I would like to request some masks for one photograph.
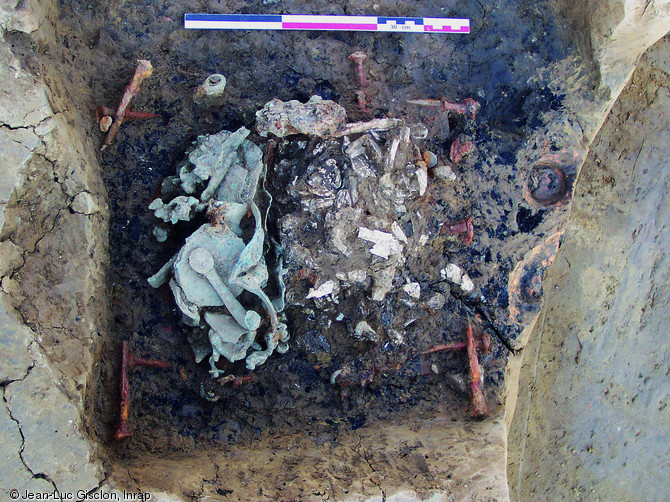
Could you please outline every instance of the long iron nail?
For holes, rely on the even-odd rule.
[[[126,114],[126,110],[133,97],[137,94],[141,82],[152,74],[153,68],[149,60],[139,60],[137,68],[131,81],[127,87],[116,111],[113,123],[109,129],[101,148],[102,151],[112,142],[125,118]]]
[[[466,330],[467,344],[467,349],[469,361],[469,365],[470,387],[472,395],[472,416],[478,418],[488,415],[488,410],[481,386],[481,373],[478,360],[477,349],[470,323],[469,322]]]

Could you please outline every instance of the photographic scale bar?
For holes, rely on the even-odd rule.
[[[254,14],[195,14],[189,13],[185,14],[184,25],[186,29],[258,30],[309,30],[395,32],[418,33],[457,33],[466,34],[470,33],[470,19],[444,18],[403,17],[361,16],[331,15],[276,15]]]

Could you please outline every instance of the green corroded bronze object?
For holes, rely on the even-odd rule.
[[[222,131],[217,134],[199,137],[177,174],[163,182],[162,197],[154,200],[149,207],[165,222],[189,221],[205,210],[210,219],[189,236],[178,253],[148,280],[154,288],[168,282],[185,324],[193,328],[190,338],[198,363],[209,355],[212,376],[216,378],[223,373],[216,365],[221,356],[231,362],[244,359],[249,370],[265,362],[274,351],[282,353],[288,350],[288,331],[277,315],[283,308],[284,283],[281,277],[283,272],[280,261],[275,270],[279,298],[271,299],[266,292],[269,274],[263,251],[266,236],[264,215],[254,201],[263,169],[261,149],[246,139],[249,133],[245,127],[235,132]],[[256,303],[243,305],[238,298],[245,290],[256,298]],[[254,220],[253,235],[241,228],[250,217]],[[261,311],[269,323],[262,323]]]

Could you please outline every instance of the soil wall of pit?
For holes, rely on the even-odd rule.
[[[90,117],[70,85],[54,65],[42,65],[39,58],[57,42],[53,28],[57,12],[52,2],[1,2],[0,11],[1,38],[0,43],[0,152],[2,159],[0,178],[0,316],[2,357],[0,361],[0,386],[3,397],[0,416],[0,441],[4,445],[0,484],[6,494],[11,489],[43,493],[88,491],[100,488],[104,474],[96,460],[95,446],[90,437],[86,399],[101,337],[108,331],[108,307],[105,276],[108,267],[107,208],[106,195],[90,131]],[[35,52],[25,53],[26,46],[35,47]]]
[[[519,388],[519,398],[509,434],[509,480],[512,500],[602,500],[663,500],[667,495],[667,480],[670,475],[670,455],[667,448],[670,426],[668,375],[670,371],[670,342],[667,329],[670,318],[670,307],[668,249],[670,245],[670,210],[667,160],[670,153],[670,37],[666,37],[647,51],[595,139],[579,178],[565,240],[551,271],[545,294],[545,306],[524,353]]]

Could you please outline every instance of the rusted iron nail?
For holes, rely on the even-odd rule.
[[[457,223],[451,224],[444,223],[440,230],[440,234],[445,235],[454,235],[465,245],[471,245],[474,238],[474,229],[471,218],[467,216],[467,218]]]
[[[156,368],[167,369],[171,368],[171,364],[161,361],[155,360],[135,357],[131,352],[128,356],[129,361],[128,365],[130,369],[131,368],[137,366],[153,367]]]
[[[366,90],[360,89],[355,92],[357,98],[357,102],[360,110],[364,112],[368,112],[369,110],[367,107],[367,103],[365,91]]]
[[[155,113],[132,111],[134,110],[126,110],[124,120],[145,119],[157,118],[161,116]],[[111,118],[115,115],[115,111],[111,108],[102,105],[97,108],[96,113],[96,117],[98,121],[99,121],[107,116]]]
[[[347,57],[355,64],[359,83],[359,90],[355,92],[357,99],[358,105],[361,111],[368,112],[365,89],[367,85],[367,81],[363,64],[367,59],[367,55],[361,51],[355,51]]]
[[[467,349],[467,342],[456,342],[454,343],[442,344],[434,346],[427,350],[422,352],[421,355],[426,355],[438,352],[447,351],[458,351]],[[483,352],[487,352],[490,347],[490,338],[485,333],[480,340],[476,340],[476,350]]]
[[[253,376],[247,376],[243,377],[236,377],[232,384],[234,388],[237,388],[246,383],[253,381]]]
[[[480,104],[472,98],[468,98],[464,99],[461,103],[452,103],[443,98],[442,102],[443,110],[446,111],[453,111],[457,113],[465,115],[469,115],[471,120],[475,120],[476,114],[480,108]]]
[[[479,365],[477,350],[477,345],[475,341],[470,323],[469,322],[466,330],[467,346],[467,350],[469,361],[469,366],[470,388],[472,395],[472,416],[478,418],[486,416],[488,411],[481,385],[481,380],[482,376]]]
[[[263,157],[263,162],[265,175],[263,183],[266,189],[270,188],[275,179],[276,175],[274,168],[275,157],[275,153],[277,145],[277,142],[271,139],[267,143],[267,149],[266,153]]]
[[[113,140],[126,117],[128,104],[137,93],[141,82],[152,74],[153,68],[149,60],[138,60],[138,65],[131,81],[127,87],[114,115],[114,119],[108,131],[102,146],[100,150],[104,150]]]
[[[120,405],[119,422],[114,433],[114,438],[116,441],[128,438],[132,435],[129,430],[128,421],[130,402],[128,374],[128,370],[136,366],[146,366],[165,369],[171,368],[170,364],[160,361],[135,357],[128,351],[127,342],[123,340],[122,345],[122,358],[120,388]]]
[[[467,98],[460,103],[453,103],[446,100],[446,98],[442,98],[441,100],[431,99],[424,99],[408,100],[407,103],[421,106],[436,107],[440,107],[444,112],[451,111],[465,115],[469,115],[470,119],[474,120],[478,111],[480,108],[480,104],[472,98]]]
[[[450,150],[450,159],[454,165],[458,164],[463,157],[474,149],[474,145],[472,141],[468,141],[462,144],[458,138],[452,144]]]
[[[120,387],[120,407],[119,422],[114,434],[114,438],[118,441],[127,438],[131,436],[128,426],[129,402],[128,368],[128,362],[129,356],[127,347],[127,343],[123,340],[122,345],[122,361]]]
[[[219,379],[218,383],[222,385],[229,383],[232,383],[232,388],[237,388],[246,383],[253,381],[254,377],[251,375],[240,377],[230,374],[232,375],[227,375]]]
[[[356,51],[351,54],[347,57],[356,65],[356,70],[359,81],[359,85],[361,89],[365,88],[367,84],[363,63],[367,60],[367,56],[364,52],[360,51]]]

